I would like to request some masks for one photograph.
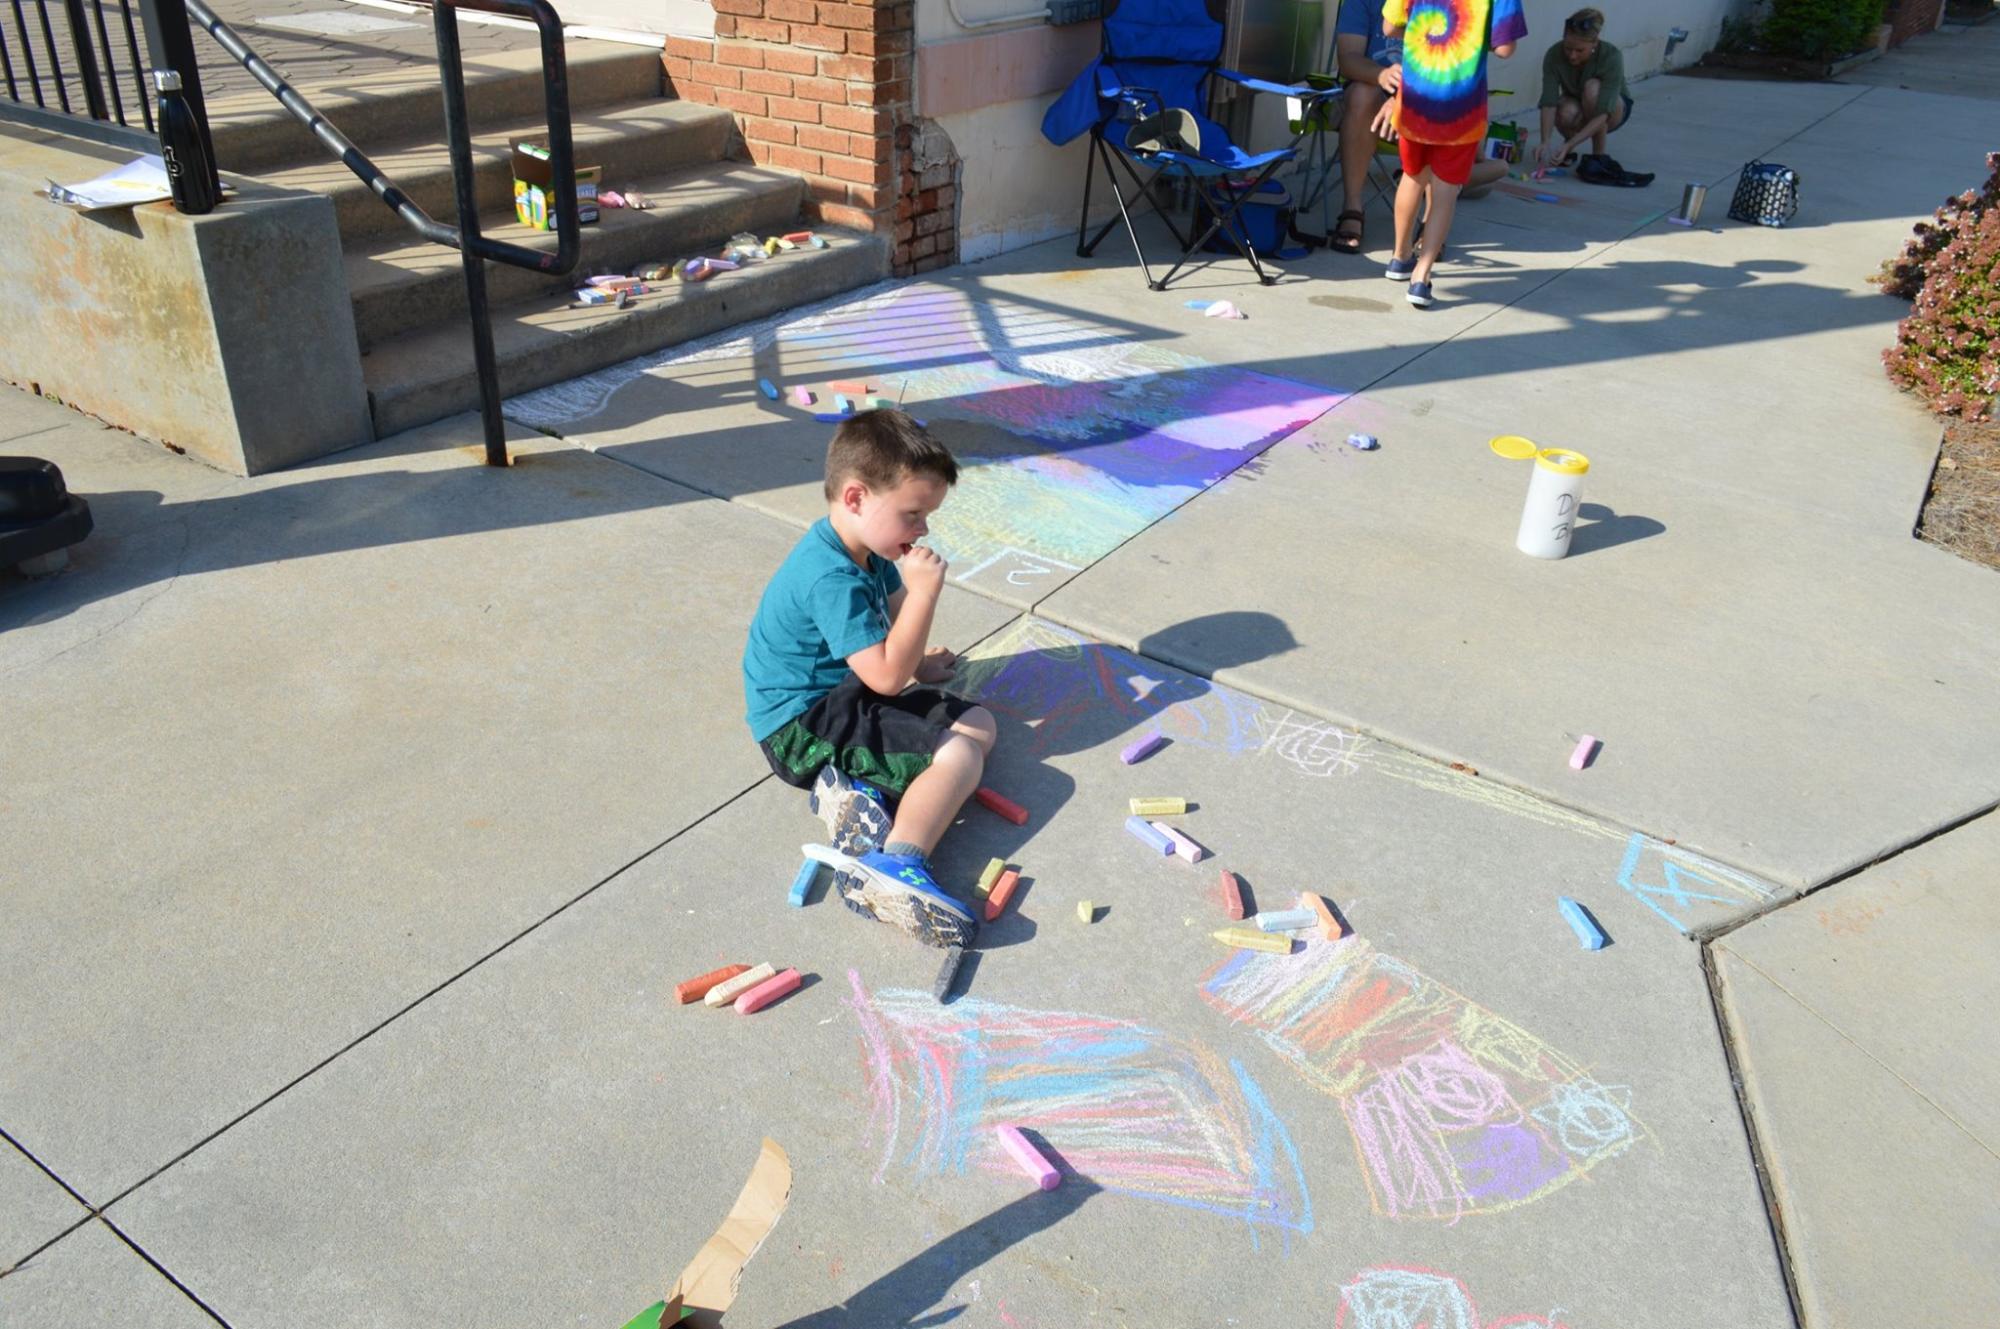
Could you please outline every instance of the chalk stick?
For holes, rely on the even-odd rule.
[[[803,407],[810,407],[814,402],[814,395],[809,389],[802,387],[794,387],[791,392],[793,403]]]
[[[1076,909],[1079,920],[1086,924],[1094,923],[1095,913],[1095,907],[1093,902],[1089,900],[1083,900],[1078,902]]]
[[[866,398],[863,404],[865,408],[870,410],[891,409],[895,408],[895,403],[886,398],[871,396]]]
[[[1228,917],[1235,920],[1242,920],[1245,915],[1245,907],[1242,896],[1240,879],[1232,872],[1226,869],[1221,872],[1221,882],[1225,911]]]
[[[950,947],[946,954],[933,988],[934,999],[941,1003],[948,998],[964,956],[964,950],[960,947]]]
[[[741,993],[734,1002],[734,1008],[739,1015],[752,1014],[770,1005],[801,986],[803,978],[795,968],[788,969]]]
[[[1123,749],[1120,754],[1121,761],[1127,765],[1135,764],[1165,744],[1167,740],[1161,733],[1153,732],[1135,741]]]
[[[1025,825],[1029,815],[1025,809],[993,790],[981,786],[975,793],[976,799],[990,811],[1017,825]]]
[[[796,908],[803,907],[818,870],[818,862],[807,858],[800,867],[790,888],[788,899],[790,906]]]
[[[784,234],[781,239],[796,244],[809,242],[813,237],[813,233],[809,231],[798,231]]]
[[[1558,196],[1552,194],[1542,193],[1537,193],[1535,197],[1537,201],[1554,204],[1560,201]]]
[[[739,261],[726,258],[711,258],[702,260],[708,268],[713,270],[732,271],[739,269],[742,265]]]
[[[1129,808],[1131,815],[1149,817],[1183,815],[1186,811],[1186,802],[1184,798],[1174,797],[1143,797],[1130,799]]]
[[[836,408],[841,414],[852,413],[853,405],[849,397],[843,394],[835,394],[834,403]]]
[[[1199,862],[1205,855],[1205,849],[1177,828],[1154,820],[1151,825],[1162,834],[1168,837],[1175,855],[1190,863]]]
[[[1583,770],[1589,765],[1599,744],[1599,740],[1589,735],[1583,735],[1569,758],[1569,764],[1572,769]]]
[[[1162,855],[1170,854],[1173,848],[1172,841],[1143,817],[1133,816],[1126,819],[1125,826],[1128,832],[1136,838]]]
[[[1251,949],[1280,954],[1289,954],[1292,948],[1292,939],[1287,936],[1266,933],[1249,928],[1238,927],[1218,930],[1211,934],[1213,938],[1227,945],[1241,949]]]
[[[1302,892],[1299,897],[1299,906],[1312,910],[1318,918],[1322,936],[1328,940],[1338,940],[1347,935],[1349,930],[1344,921],[1327,900],[1318,894]]]
[[[826,249],[830,247],[828,241],[823,237],[819,237],[815,235],[811,237],[807,243],[808,247],[815,249]]]
[[[780,243],[777,237],[768,237],[762,247],[766,256],[773,256],[779,251]]]
[[[1061,1174],[1015,1126],[1003,1125],[998,1127],[996,1132],[1003,1147],[1043,1192],[1055,1189],[1061,1184]]]
[[[1559,909],[1579,939],[1581,948],[1592,950],[1602,949],[1608,942],[1608,937],[1578,902],[1568,897],[1558,897]]]
[[[1260,912],[1251,920],[1259,931],[1267,933],[1283,932],[1315,926],[1319,921],[1316,912],[1308,908],[1293,908],[1295,909]]]
[[[1207,309],[1212,302],[1207,300],[1191,299],[1184,302],[1184,307],[1193,310],[1201,311]]]
[[[1665,219],[1669,224],[1684,227],[1692,228],[1695,224],[1691,219],[1670,215]]]
[[[743,992],[776,975],[770,963],[761,963],[726,980],[712,988],[704,995],[703,1000],[706,1005],[719,1008],[732,1001]]]
[[[837,380],[829,384],[829,389],[835,393],[857,395],[866,395],[870,390],[871,385],[869,380]]]
[[[1012,869],[1008,869],[997,878],[987,898],[985,906],[985,919],[989,922],[996,920],[1005,909],[1019,883],[1019,873]]]
[[[779,393],[777,387],[768,379],[759,378],[758,383],[759,390],[766,398],[774,401],[778,399]]]
[[[680,1004],[687,1004],[702,997],[720,983],[748,971],[750,966],[742,964],[731,964],[676,985],[674,990],[676,999]]]
[[[813,418],[818,422],[839,424],[848,418],[845,414],[837,413],[816,413]]]
[[[1005,860],[993,857],[982,871],[974,888],[982,898],[989,894],[994,883],[1005,868]]]
[[[1374,450],[1379,447],[1379,442],[1375,436],[1365,433],[1358,432],[1349,434],[1346,440],[1347,444],[1354,449],[1363,451]]]

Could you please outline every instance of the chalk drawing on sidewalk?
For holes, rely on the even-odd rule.
[[[1710,919],[1778,898],[1780,891],[1768,883],[1637,831],[1630,835],[1616,881],[1619,886],[1682,933],[1689,933],[1705,913]]]
[[[1110,1191],[1223,1216],[1286,1236],[1313,1231],[1310,1199],[1292,1137],[1248,1071],[1201,1046],[1119,1018],[1017,1008],[965,996],[942,1007],[926,992],[889,990],[871,993],[850,973],[874,1130],[882,1142],[878,1181],[891,1165],[910,1166],[926,1177],[983,1170],[1018,1180],[1017,1168],[998,1145],[994,1127],[1008,1123],[1040,1134],[1071,1169]]]
[[[1289,957],[1243,950],[1219,965],[1202,982],[1202,997],[1231,1020],[1254,1027],[1265,1043],[1315,1087],[1340,1100],[1375,1209],[1391,1218],[1428,1217],[1454,1221],[1467,1215],[1499,1212],[1532,1202],[1581,1177],[1645,1137],[1624,1086],[1600,1084],[1581,1067],[1528,1032],[1374,948],[1364,938],[1352,937],[1338,942],[1311,941]]]
[[[1482,1322],[1472,1296],[1460,1280],[1423,1268],[1383,1266],[1364,1270],[1340,1288],[1341,1304],[1335,1320],[1336,1329],[1482,1329]],[[1566,1329],[1551,1316],[1513,1315],[1494,1321],[1484,1329]]]

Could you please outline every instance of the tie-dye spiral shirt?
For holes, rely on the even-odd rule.
[[[1487,125],[1486,57],[1489,47],[1516,42],[1526,35],[1527,27],[1520,0],[1385,0],[1384,23],[1404,25],[1402,90],[1397,132],[1422,144],[1451,145],[1480,141]]]

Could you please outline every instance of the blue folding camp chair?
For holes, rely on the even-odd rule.
[[[1302,131],[1286,147],[1254,155],[1237,148],[1222,127],[1206,117],[1204,87],[1212,74],[1252,90],[1297,98],[1308,110],[1339,95],[1338,89],[1276,84],[1219,68],[1227,0],[1107,0],[1102,27],[1102,51],[1044,115],[1043,133],[1053,144],[1067,143],[1088,130],[1092,143],[1078,242],[1078,256],[1090,256],[1120,218],[1133,242],[1150,288],[1159,291],[1219,233],[1248,260],[1263,285],[1274,283],[1235,215],[1279,168],[1294,159]],[[1185,231],[1159,207],[1151,186],[1163,176],[1187,178],[1208,210],[1209,226],[1198,235]],[[1142,202],[1159,214],[1183,249],[1177,261],[1156,281],[1134,226],[1133,203]],[[1100,162],[1117,199],[1120,213],[1086,239],[1092,181]],[[1113,164],[1122,166],[1137,192],[1128,199]],[[1138,167],[1152,170],[1142,179]]]

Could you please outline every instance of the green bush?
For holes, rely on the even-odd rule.
[[[1816,61],[1836,59],[1854,53],[1871,44],[1883,17],[1884,0],[1773,0],[1770,15],[1759,29],[1759,40],[1765,49],[1774,54]]]

